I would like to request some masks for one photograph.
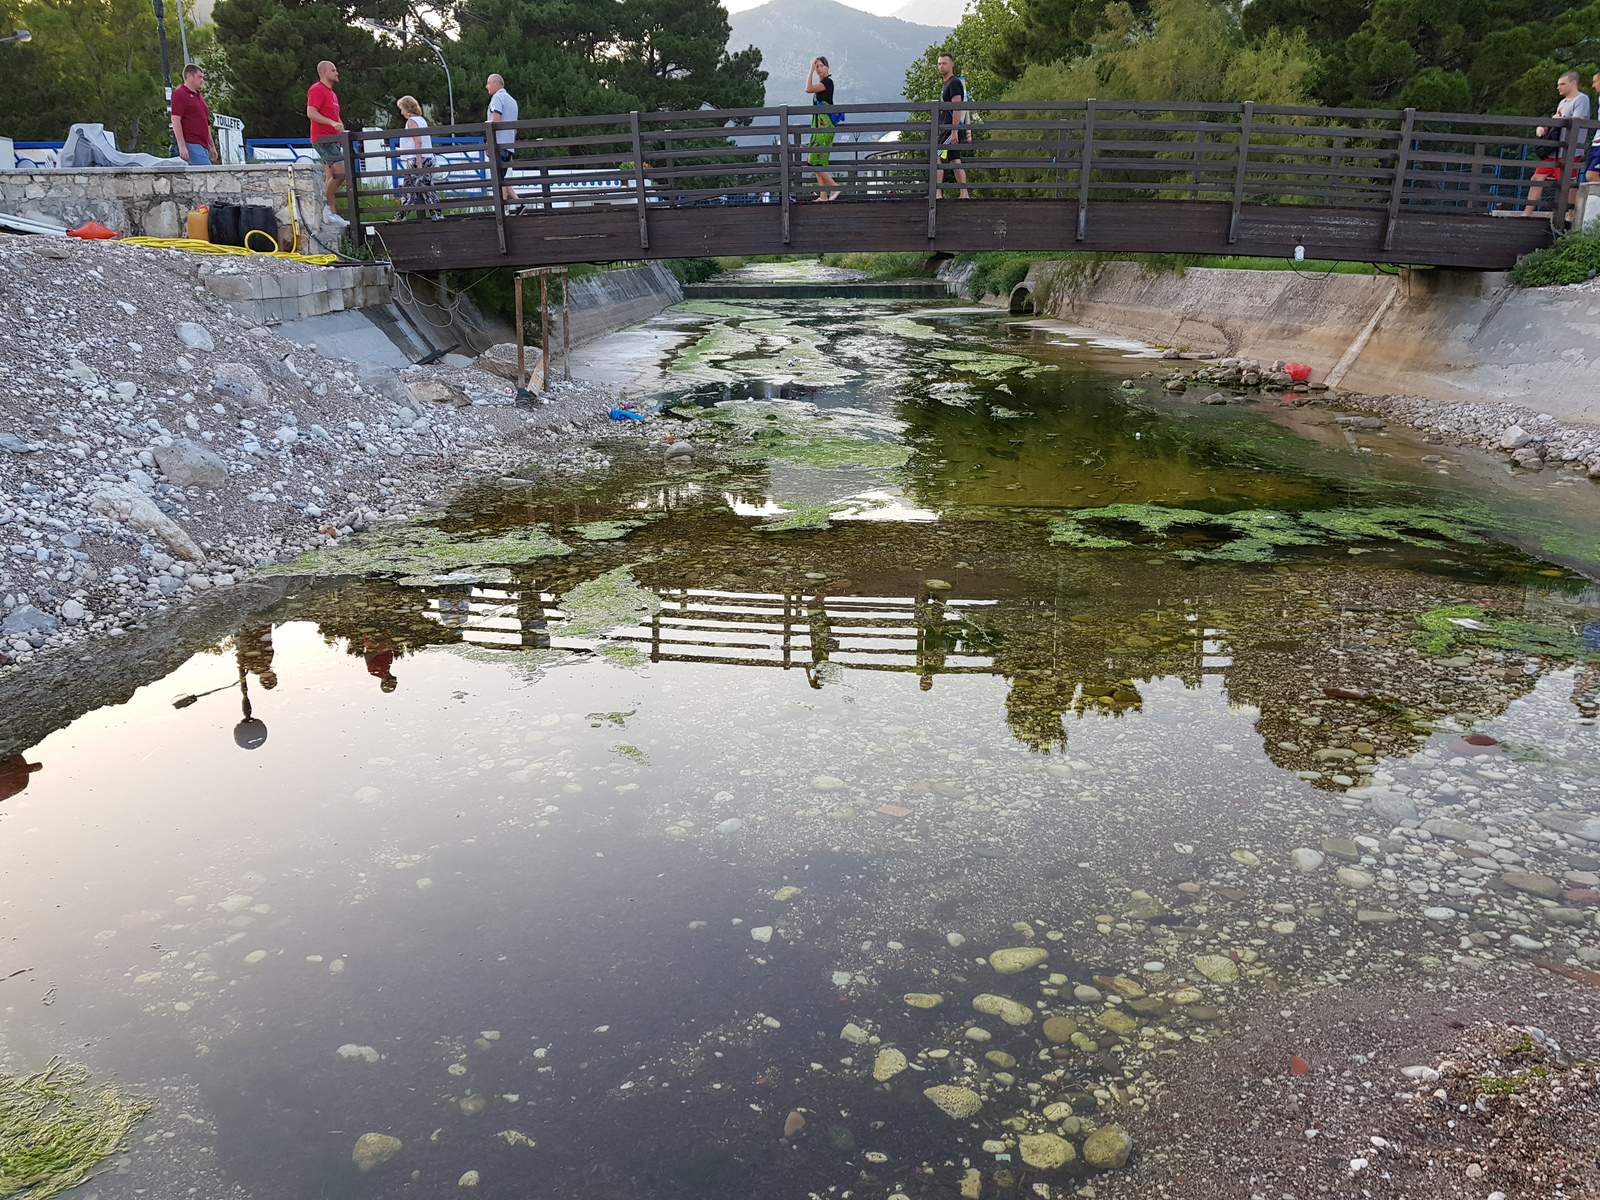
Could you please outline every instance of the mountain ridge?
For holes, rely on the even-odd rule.
[[[766,104],[806,105],[812,102],[803,89],[809,64],[818,54],[828,58],[836,83],[838,103],[875,103],[902,99],[905,72],[928,46],[944,39],[950,28],[915,23],[892,16],[877,16],[831,0],[770,0],[765,4],[730,15],[730,50],[754,44],[762,51],[763,66],[768,72]]]

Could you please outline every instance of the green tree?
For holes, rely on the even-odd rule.
[[[943,86],[937,70],[937,59],[942,52],[951,54],[966,81],[969,97],[979,99],[999,99],[1009,82],[1001,67],[1007,62],[1007,44],[1019,26],[1020,19],[1010,0],[974,0],[950,35],[943,42],[928,47],[907,71],[903,93],[908,100],[927,102],[939,98]]]
[[[1099,36],[1113,25],[1116,19],[1110,15],[1111,6],[1103,0],[1013,0],[1017,19],[1006,31],[995,60],[997,72],[1009,79],[1019,78],[1030,64],[1047,64],[1084,55]],[[1128,0],[1126,5],[1136,17],[1142,17],[1150,10],[1149,0]]]
[[[27,0],[0,8],[0,17],[10,29],[26,27],[35,35],[31,44],[0,47],[0,96],[12,136],[30,140],[61,140],[72,122],[99,122],[116,133],[119,147],[164,155],[168,153],[166,110],[153,12],[148,0]]]
[[[488,73],[500,73],[518,102],[522,118],[667,110],[689,111],[703,107],[760,107],[766,75],[760,68],[760,52],[752,47],[728,54],[729,27],[725,11],[716,0],[466,0],[459,12],[459,59],[470,66],[471,89],[479,89]]]
[[[221,53],[218,67],[235,115],[245,122],[247,137],[307,137],[306,91],[317,80],[316,63],[331,60],[340,68],[339,93],[342,117],[349,128],[378,123],[386,128],[398,124],[391,101],[405,90],[422,87],[419,96],[442,108],[444,87],[431,52],[417,42],[406,48],[379,39],[352,21],[367,16],[401,27],[409,17],[403,0],[217,0],[214,17]]]
[[[1317,55],[1304,36],[1271,29],[1255,42],[1246,39],[1234,7],[1219,0],[1154,0],[1148,20],[1141,19],[1129,4],[1113,3],[1107,6],[1108,26],[1095,36],[1088,53],[1069,60],[1031,65],[1004,97],[1013,100],[1081,100],[1085,99],[1199,102],[1255,102],[1288,105],[1305,103],[1307,84],[1317,66]]]
[[[1555,77],[1565,69],[1578,69],[1587,76],[1600,56],[1600,4],[1569,0],[1333,0],[1251,0],[1242,15],[1245,34],[1261,36],[1271,29],[1303,34],[1324,57],[1311,86],[1323,104],[1465,112],[1543,113],[1553,108]]]

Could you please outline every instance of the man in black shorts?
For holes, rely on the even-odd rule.
[[[960,146],[971,142],[970,131],[965,128],[967,116],[965,110],[940,108],[939,137],[941,147],[940,163],[954,166],[954,179],[960,186],[959,198],[969,198],[966,173],[961,166]],[[964,80],[956,73],[954,60],[949,53],[940,53],[937,62],[937,68],[943,83],[941,98],[943,105],[966,101]],[[937,174],[937,184],[943,185],[945,171],[942,165]],[[939,194],[942,198],[942,185]]]

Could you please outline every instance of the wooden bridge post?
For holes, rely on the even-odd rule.
[[[646,209],[646,191],[642,147],[640,112],[633,110],[630,114],[639,240],[641,249],[649,249],[649,242]]]
[[[1565,229],[1573,184],[1577,181],[1578,168],[1574,164],[1577,146],[1580,140],[1575,121],[1569,121],[1562,131],[1561,144],[1561,171],[1555,205],[1552,210],[1551,225],[1554,233],[1559,234]]]
[[[1090,97],[1085,103],[1083,130],[1083,140],[1080,157],[1080,171],[1077,221],[1075,239],[1080,242],[1085,240],[1094,131],[1096,100]]]
[[[352,133],[346,129],[343,135],[343,151],[346,169],[345,174],[350,194],[350,228],[352,239],[357,246],[365,245],[366,241],[365,227],[361,220],[359,198],[360,170],[360,161],[354,150],[354,138]]]
[[[1407,156],[1415,120],[1416,108],[1406,108],[1398,141],[1394,176],[1389,200],[1382,249],[1387,252],[1391,249],[1397,222],[1406,172]]]
[[[929,151],[927,162],[928,178],[928,194],[927,237],[931,242],[936,238],[937,232],[936,210],[938,198],[939,131],[938,126],[941,104],[937,101],[930,104]],[[954,139],[955,132],[953,127],[952,135]]]
[[[1242,106],[1240,122],[1240,137],[1238,145],[1228,242],[1231,246],[1237,242],[1244,188],[1248,164],[1254,101],[1245,101]]]
[[[499,148],[500,144],[495,137],[496,123],[489,122],[484,125],[492,188],[493,209],[496,223],[499,253],[503,255],[508,253],[505,225],[505,206],[503,192],[505,185],[505,170],[500,161]]]
[[[790,207],[791,199],[789,106],[785,104],[779,107],[779,160],[781,219],[781,233],[782,243],[787,246],[790,242]]]

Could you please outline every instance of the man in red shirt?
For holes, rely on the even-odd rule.
[[[201,94],[204,78],[202,67],[189,63],[183,70],[183,83],[171,93],[170,118],[179,157],[191,166],[212,166],[212,145],[209,108]]]
[[[306,110],[310,123],[310,136],[316,151],[324,165],[326,210],[324,214],[324,223],[343,228],[350,223],[336,213],[336,196],[340,180],[344,173],[343,146],[338,140],[317,141],[321,138],[346,131],[340,116],[339,99],[332,86],[339,78],[338,69],[334,63],[324,60],[317,65],[318,81],[308,89]]]

